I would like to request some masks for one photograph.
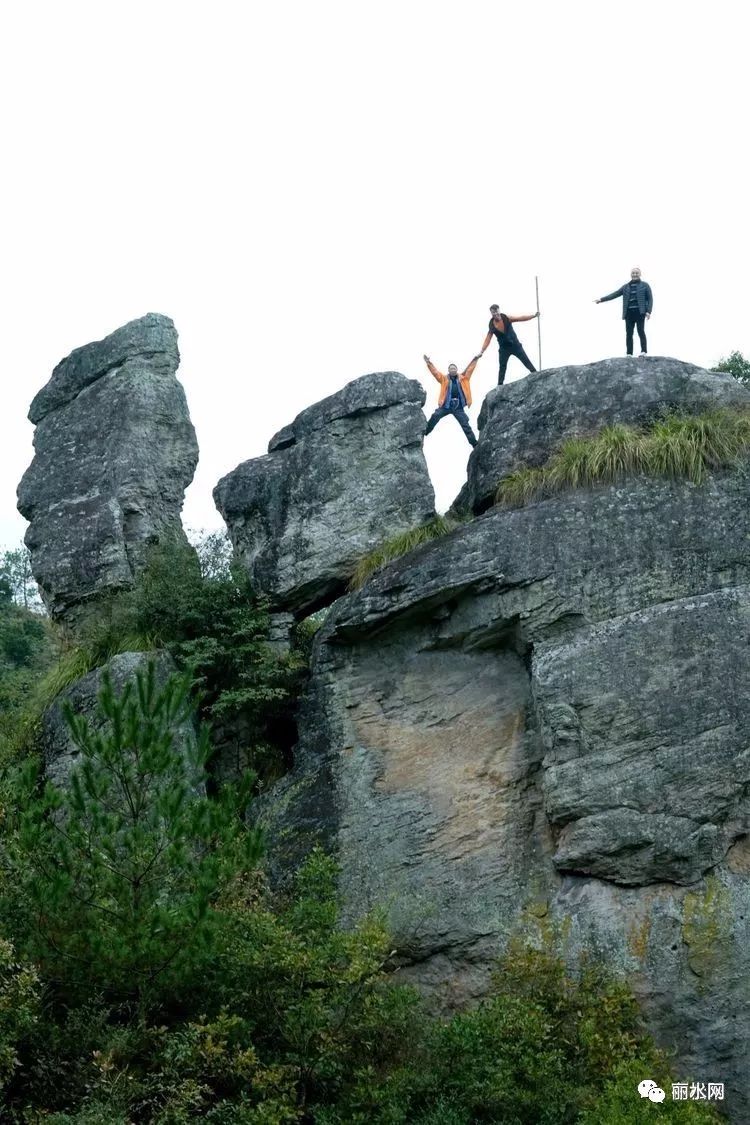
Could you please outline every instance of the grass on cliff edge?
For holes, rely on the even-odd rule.
[[[635,475],[689,480],[698,485],[710,471],[734,468],[750,454],[750,412],[745,410],[720,409],[697,415],[668,414],[647,428],[636,428],[618,424],[607,426],[595,435],[567,439],[543,466],[536,468],[521,468],[510,474],[497,485],[495,503],[508,508],[521,506],[566,490],[603,483],[613,483]]]
[[[423,544],[443,536],[459,527],[464,521],[458,518],[438,515],[426,523],[394,536],[382,543],[359,560],[350,579],[348,588],[352,591],[361,588],[375,572]]]

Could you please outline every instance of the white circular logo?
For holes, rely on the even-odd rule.
[[[658,1103],[665,1101],[665,1093],[652,1079],[644,1079],[638,1085],[637,1089],[641,1098],[647,1098],[653,1102]]]

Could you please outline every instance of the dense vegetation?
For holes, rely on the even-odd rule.
[[[642,475],[654,477],[686,479],[699,484],[709,472],[736,468],[750,454],[750,411],[723,409],[696,415],[667,414],[647,428],[639,428],[618,424],[606,426],[595,435],[567,439],[542,467],[523,467],[503,478],[497,487],[496,503],[508,507],[517,507],[568,489],[617,482],[628,476]]]
[[[288,702],[298,694],[306,666],[304,649],[280,659],[267,647],[268,609],[253,595],[244,572],[230,565],[224,536],[210,534],[199,539],[197,552],[180,541],[155,546],[137,585],[103,601],[73,637],[45,625],[50,640],[45,651],[46,675],[23,677],[23,690],[14,691],[14,717],[5,738],[12,737],[16,750],[32,749],[42,713],[67,685],[120,653],[166,649],[179,669],[188,675],[196,695],[199,718],[212,722],[214,750],[231,740],[242,743],[242,759],[263,780],[271,780],[286,769],[285,752],[290,740]],[[28,613],[23,618],[31,629],[43,629],[42,619]]]
[[[41,677],[53,663],[57,654],[53,633],[46,619],[30,607],[38,605],[38,596],[29,579],[27,554],[24,550],[5,551],[0,558],[0,751],[16,726],[18,715],[35,689]]]
[[[383,918],[374,913],[348,929],[340,923],[334,862],[317,850],[285,890],[269,889],[263,873],[263,840],[245,815],[258,779],[249,772],[207,793],[203,782],[217,738],[200,719],[221,723],[243,716],[245,732],[262,746],[276,710],[293,699],[300,660],[279,661],[264,646],[265,612],[238,577],[172,547],[157,551],[138,589],[111,604],[77,644],[80,666],[140,639],[142,647],[167,646],[181,671],[165,680],[149,662],[120,694],[103,674],[97,714],[89,721],[67,709],[65,722],[80,756],[63,788],[46,781],[32,739],[6,738],[0,790],[0,1119],[29,1125],[174,1125],[202,1121],[222,1125],[385,1123],[392,1125],[471,1125],[476,1122],[606,1125],[643,1121],[644,1108],[634,1088],[647,1075],[669,1089],[669,1066],[641,1029],[637,1007],[627,988],[590,963],[571,975],[551,952],[516,947],[500,962],[492,993],[478,1009],[444,1019],[429,1016],[415,993],[391,980],[397,955]],[[41,671],[51,656],[46,626],[5,599],[13,637],[30,630]],[[657,1111],[667,1120],[714,1121],[710,1108],[667,1101]],[[30,656],[21,641],[11,647],[11,678]],[[28,734],[29,689],[24,705],[9,712]]]

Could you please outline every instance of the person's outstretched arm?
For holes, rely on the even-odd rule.
[[[625,288],[625,286],[621,286],[619,289],[601,298],[595,299],[595,303],[600,303],[609,301],[618,297],[622,296]]]
[[[653,308],[653,299],[651,287],[648,283],[645,283],[646,287],[646,317],[649,319]]]
[[[528,321],[537,318],[539,315],[538,311],[530,314],[509,316],[508,319],[512,322],[519,322]]]
[[[443,376],[433,364],[427,355],[424,355],[423,358],[426,363],[428,368],[433,376],[438,382],[442,381]]]
[[[460,378],[470,379],[473,372],[480,357],[480,355],[475,355],[467,366],[461,374]]]
[[[492,339],[493,333],[490,329],[487,334],[483,343],[479,354],[482,355],[486,350]]]

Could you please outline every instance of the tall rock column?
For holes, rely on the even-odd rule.
[[[170,318],[149,314],[120,328],[106,338],[77,349],[57,365],[48,384],[34,397],[28,416],[35,425],[35,457],[18,488],[18,509],[30,522],[25,541],[31,552],[33,572],[52,617],[75,625],[91,601],[130,585],[144,563],[147,546],[168,536],[184,537],[180,516],[185,490],[194,476],[199,451],[182,386],[174,376],[179,363],[176,328]]]

